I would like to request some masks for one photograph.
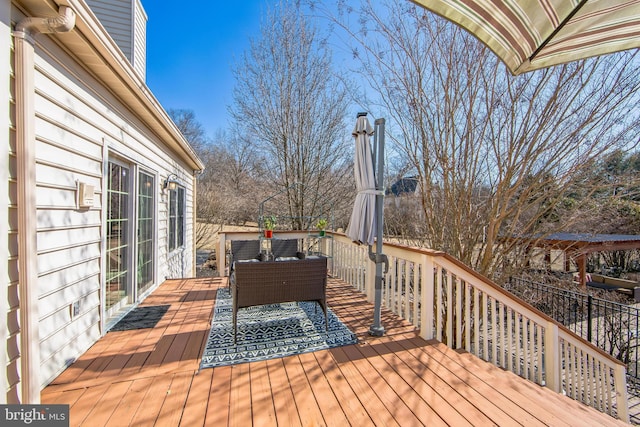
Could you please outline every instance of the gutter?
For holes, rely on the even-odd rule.
[[[110,88],[115,97],[121,100],[123,104],[131,106],[133,112],[155,135],[162,143],[175,152],[181,160],[193,171],[200,171],[204,169],[204,165],[177,127],[142,79],[134,70],[128,59],[126,59],[111,37],[107,33],[98,19],[84,0],[65,0],[75,10],[78,16],[75,33],[82,36],[77,42],[87,43],[91,50],[90,54],[95,56],[104,63],[98,65],[84,64],[102,80],[105,79],[105,73],[110,73],[122,83]],[[103,70],[102,65],[108,67]]]
[[[38,298],[37,241],[37,205],[36,201],[35,120],[34,47],[36,35],[70,32],[74,27],[76,14],[72,9],[66,6],[60,6],[58,16],[46,18],[26,17],[17,24],[13,33],[15,56],[16,147],[17,169],[18,250],[21,369],[21,403],[36,404],[40,403],[41,382],[40,377],[40,348]]]

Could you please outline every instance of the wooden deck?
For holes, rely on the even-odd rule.
[[[437,342],[427,342],[418,337],[411,326],[383,310],[384,337],[374,338],[367,334],[372,318],[373,306],[344,282],[330,279],[329,306],[359,336],[360,344],[268,361],[198,371],[200,355],[207,335],[217,288],[227,284],[224,278],[167,280],[142,305],[171,304],[170,308],[155,328],[108,333],[42,392],[42,403],[70,404],[70,425],[103,426],[300,426],[419,426],[515,426],[609,426],[625,424],[586,406],[536,385],[463,352],[456,352]]]

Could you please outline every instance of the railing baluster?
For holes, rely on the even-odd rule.
[[[491,306],[490,313],[491,323],[490,321],[491,329],[492,340],[491,347],[491,354],[492,362],[497,365],[498,364],[497,359],[497,328],[498,330],[497,321],[497,303],[496,299],[492,299],[490,306]]]
[[[464,307],[464,318],[465,326],[464,330],[465,338],[465,345],[464,347],[467,352],[471,352],[471,346],[472,326],[471,311],[471,285],[464,281],[464,291],[465,293],[464,298],[465,302]]]
[[[544,330],[541,325],[536,325],[537,343],[537,361],[543,361],[544,355],[544,345],[543,340]],[[543,385],[543,364],[539,362],[536,363],[537,368],[536,383]],[[554,352],[557,352],[557,347],[554,345],[552,348]],[[555,366],[551,368],[552,372],[556,372]],[[557,356],[554,363],[558,363]]]
[[[602,365],[597,361],[594,360],[595,365],[596,393],[596,408],[602,411],[604,407],[604,400],[603,383],[602,379],[603,375]]]
[[[483,347],[482,351],[483,359],[489,361],[488,337],[489,333],[488,326],[488,309],[489,303],[487,294],[483,292],[481,295],[482,304],[481,302],[482,316],[482,327]]]
[[[536,325],[532,320],[528,320],[529,334],[528,340],[529,346],[529,375],[528,379],[535,382],[535,366],[537,365],[536,360],[536,340],[535,335]]]
[[[383,286],[385,290],[382,301],[384,306],[392,309],[393,306],[392,303],[394,296],[393,284],[394,270],[395,272],[394,266],[394,262],[393,257],[389,257],[389,269],[385,277],[385,282],[384,280]]]
[[[562,345],[564,352],[564,359],[562,365],[563,368],[561,377],[564,382],[564,392],[569,396],[575,399],[574,394],[575,386],[574,375],[573,370],[574,372],[575,365],[572,357],[571,348],[570,344],[563,340],[562,341]]]
[[[404,318],[410,321],[412,320],[410,316],[411,314],[411,290],[412,286],[411,282],[412,276],[411,271],[412,263],[405,261],[404,265],[405,265],[403,277],[404,277],[404,301],[403,306]]]
[[[516,317],[516,330],[514,336],[516,340],[516,373],[521,376],[523,375],[523,362],[524,358],[523,351],[523,343],[524,333],[523,316],[517,312]]]
[[[504,368],[506,364],[505,361],[505,357],[504,353],[505,349],[505,338],[504,334],[505,326],[505,309],[504,304],[498,301],[498,309],[497,313],[498,319],[497,326],[498,324],[498,331],[496,345],[498,349],[496,364],[499,366]]]
[[[462,281],[456,277],[455,280],[456,288],[455,286],[456,300],[456,304],[454,309],[456,321],[456,335],[455,339],[456,347],[454,348],[462,348],[464,347],[462,339],[462,332],[463,318],[462,314],[464,311],[462,305]]]
[[[398,286],[397,301],[396,313],[402,317],[406,319],[406,316],[404,315],[403,304],[406,293],[406,261],[401,259],[398,266]]]
[[[507,369],[513,372],[513,359],[512,355],[514,352],[514,345],[513,339],[514,341],[513,326],[513,310],[509,307],[507,307],[507,333],[506,340],[508,344],[506,345],[507,363]]]
[[[442,291],[443,293],[442,284],[442,269],[440,266],[436,266],[436,270],[435,277],[436,282],[435,286],[436,288],[434,305],[436,313],[436,336],[438,341],[443,342],[443,321],[442,317],[443,303]]]
[[[420,282],[420,269],[418,263],[413,263],[413,272],[412,301],[413,315],[412,321],[414,325],[419,326],[419,305],[421,289]]]
[[[452,348],[454,343],[453,340],[453,333],[454,329],[453,320],[454,300],[453,299],[453,278],[450,270],[446,270],[446,304],[443,305],[446,311],[446,325],[447,345]]]

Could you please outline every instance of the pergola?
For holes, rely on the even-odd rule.
[[[640,249],[640,235],[593,234],[587,233],[555,233],[546,236],[528,237],[520,237],[516,239],[529,243],[530,246],[544,248],[548,250],[554,249],[561,250],[565,253],[565,270],[569,270],[567,265],[569,259],[574,259],[578,266],[580,278],[580,285],[586,288],[586,255],[590,253],[625,250]]]

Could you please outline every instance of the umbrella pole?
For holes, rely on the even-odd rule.
[[[383,242],[383,209],[384,195],[383,191],[384,163],[384,144],[385,118],[375,119],[374,148],[374,162],[377,166],[376,179],[376,253],[374,254],[370,245],[369,248],[369,258],[376,263],[375,291],[374,300],[374,317],[373,322],[368,333],[373,336],[383,336],[385,332],[384,328],[381,323],[381,309],[382,289],[383,273],[382,264],[385,263],[385,274],[388,270],[388,260],[386,255],[382,254]]]

